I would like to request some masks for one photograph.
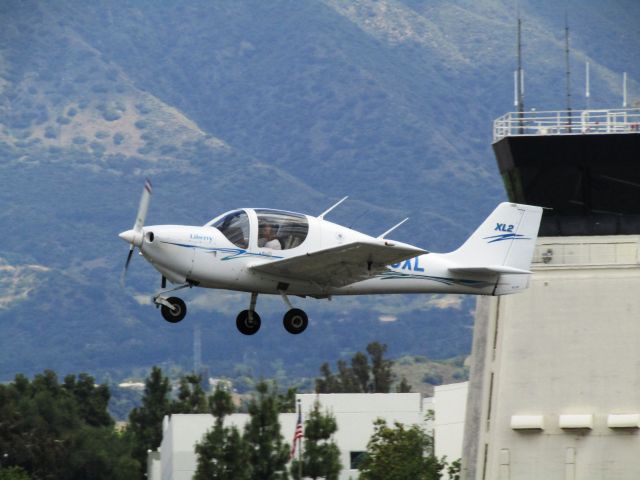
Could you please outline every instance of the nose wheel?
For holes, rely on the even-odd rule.
[[[172,323],[177,323],[184,319],[187,312],[187,308],[185,302],[181,299],[177,297],[171,297],[164,301],[161,305],[161,313],[163,317],[167,322]]]
[[[300,334],[307,328],[308,324],[308,316],[302,309],[292,308],[284,315],[283,322],[284,327],[286,331],[292,334]]]

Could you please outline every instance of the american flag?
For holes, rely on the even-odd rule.
[[[299,408],[297,421],[294,433],[291,451],[290,452],[290,456],[289,460],[291,460],[295,457],[297,443],[303,438],[303,431],[301,408],[300,410]]]

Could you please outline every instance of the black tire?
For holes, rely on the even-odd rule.
[[[284,327],[289,333],[294,334],[299,334],[305,331],[308,325],[308,316],[304,311],[300,309],[295,308],[290,310],[284,315],[283,322]]]
[[[167,322],[172,323],[177,323],[184,319],[187,312],[187,308],[185,302],[181,299],[177,297],[171,297],[166,300],[176,309],[174,310],[164,305],[161,306],[161,312],[163,317]]]
[[[251,316],[249,315],[250,311],[248,310],[242,310],[238,315],[236,319],[236,324],[237,328],[242,334],[247,335],[252,335],[256,333],[260,329],[261,323],[261,319],[257,312],[251,312]]]

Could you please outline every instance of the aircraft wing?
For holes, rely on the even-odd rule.
[[[324,249],[285,259],[257,265],[249,267],[254,271],[281,277],[309,281],[322,285],[337,287],[346,285],[369,278],[386,269],[388,265],[412,258],[428,252],[409,245],[380,240],[379,242],[355,242]]]

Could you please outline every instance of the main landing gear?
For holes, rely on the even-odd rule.
[[[253,335],[260,329],[261,323],[260,315],[255,311],[255,307],[257,300],[258,293],[251,293],[251,300],[249,310],[244,310],[239,313],[236,319],[236,325],[241,334],[248,335]],[[293,307],[285,294],[281,292],[283,299],[290,309],[284,316],[283,321],[284,328],[291,334],[300,334],[308,327],[308,316],[304,311]]]
[[[165,297],[164,295],[174,291],[193,286],[192,284],[185,284],[173,289],[159,293],[153,297],[153,301],[156,306],[160,308],[163,318],[168,322],[173,323],[177,323],[183,320],[187,313],[187,308],[185,302],[181,299],[177,297]],[[255,310],[258,294],[252,292],[249,309],[241,311],[236,318],[236,326],[240,333],[247,335],[253,335],[258,332],[261,326],[261,317]],[[303,310],[293,307],[287,296],[284,292],[280,292],[283,299],[289,309],[285,314],[283,318],[283,325],[286,331],[295,335],[299,334],[305,331],[308,325],[308,316]]]

